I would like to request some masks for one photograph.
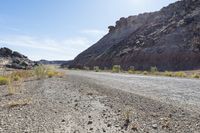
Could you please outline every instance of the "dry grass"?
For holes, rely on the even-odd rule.
[[[199,79],[200,78],[200,74],[195,73],[193,74],[192,74],[191,78],[194,78]]]
[[[121,66],[119,65],[114,65],[112,69],[112,72],[115,73],[119,73],[121,70]]]
[[[37,79],[43,79],[47,77],[48,73],[48,68],[43,65],[40,65],[34,68],[34,75],[35,75]]]
[[[0,76],[0,85],[7,85],[9,83],[9,79],[6,77]]]
[[[37,79],[44,79],[48,77],[49,78],[56,77],[60,77],[60,78],[64,76],[64,73],[57,71],[56,71],[54,67],[50,66],[47,66],[41,65],[34,68],[34,73]]]
[[[99,66],[94,66],[94,68],[93,68],[95,72],[99,72],[100,70]]]
[[[189,78],[193,78],[200,79],[200,71],[196,70],[198,71],[181,71],[175,72],[167,71],[163,72],[157,71],[159,70],[155,67],[151,67],[150,71],[138,71],[129,69],[128,72],[130,74],[136,74],[151,75],[157,75],[161,76],[174,77]]]
[[[8,102],[8,104],[6,106],[9,108],[11,108],[19,106],[23,106],[31,104],[31,99],[19,99],[21,100],[17,100]]]
[[[174,75],[174,77],[187,77],[186,73],[184,72],[175,72]]]

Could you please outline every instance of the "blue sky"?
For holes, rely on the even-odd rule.
[[[167,5],[178,0],[0,0],[0,47],[7,47],[20,52],[26,55],[31,59],[36,60],[42,59],[55,60],[69,60],[74,58],[78,54],[96,42],[104,35],[108,32],[107,26],[114,25],[116,21],[121,17],[127,17],[131,15],[135,15],[146,12],[156,11]]]

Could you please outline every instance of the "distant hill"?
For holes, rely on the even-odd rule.
[[[15,51],[13,51],[8,48],[3,47],[5,48],[0,48],[0,67],[4,67],[4,66],[6,67],[18,69],[29,69],[35,66],[36,64],[37,66],[37,63],[33,61],[32,61],[25,56]]]
[[[200,0],[182,0],[169,5],[156,12],[140,14],[136,16],[131,16],[127,18],[122,18],[118,21],[117,21],[115,26],[109,26],[109,33],[106,35],[95,44],[77,56],[71,64],[70,67],[76,67],[81,68],[85,66],[90,67],[97,66],[110,68],[114,65],[121,65],[122,68],[126,70],[131,66],[133,66],[137,69],[142,70],[146,70],[155,65],[159,70],[182,70],[200,68]]]
[[[45,60],[41,60],[37,62],[40,64],[49,65],[59,65],[64,64],[69,62],[70,61],[58,60],[51,60],[53,61]]]

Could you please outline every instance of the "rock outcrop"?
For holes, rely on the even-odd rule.
[[[0,48],[0,67],[4,67],[4,66],[9,68],[20,69],[30,69],[36,65],[37,65],[37,63],[30,60],[25,56],[15,51],[13,51],[7,48]]]
[[[77,67],[81,68],[85,66],[89,67],[98,66],[102,68],[106,67],[110,68],[114,65],[121,65],[122,69],[127,69],[131,66],[133,66],[137,69],[144,70],[148,69],[153,66],[155,66],[160,70],[182,70],[200,68],[200,0],[182,0],[169,5],[156,12],[140,14],[136,16],[131,16],[127,18],[122,18],[118,21],[117,21],[115,26],[109,26],[109,33],[100,40],[95,44],[77,56],[71,64],[71,67]]]

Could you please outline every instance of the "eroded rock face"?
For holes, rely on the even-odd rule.
[[[7,48],[1,48],[0,51],[0,65],[1,67],[5,66],[10,68],[19,69],[30,69],[36,65],[38,64],[30,60],[25,56],[15,51],[13,51]]]
[[[153,66],[157,67],[161,70],[180,70],[200,68],[200,0],[182,0],[168,6],[164,8],[157,12],[140,14],[136,16],[131,16],[127,18],[122,18],[118,21],[117,21],[115,26],[109,26],[109,33],[91,47],[76,57],[70,67],[78,67],[89,66],[87,67],[99,66],[102,68],[106,67],[110,68],[114,65],[121,65],[122,69],[127,69],[131,66],[135,66],[136,69],[148,69]]]

